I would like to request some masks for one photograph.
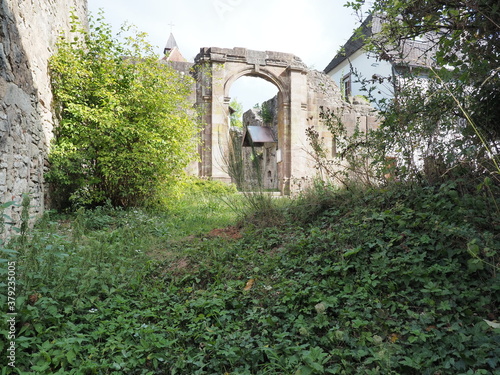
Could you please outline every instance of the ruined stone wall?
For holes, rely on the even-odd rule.
[[[202,145],[200,152],[201,158],[199,175],[221,181],[230,181],[225,154],[229,148],[228,142],[230,130],[228,117],[231,87],[236,80],[243,76],[259,77],[275,85],[279,91],[276,102],[277,136],[276,149],[269,153],[269,158],[263,156],[264,169],[267,169],[264,181],[278,181],[278,188],[281,193],[286,195],[299,191],[307,183],[321,176],[322,172],[317,170],[318,160],[308,138],[311,128],[318,132],[329,148],[328,153],[334,160],[335,140],[327,126],[320,120],[321,106],[340,111],[343,124],[352,132],[359,122],[361,129],[367,129],[376,123],[372,110],[366,103],[348,103],[342,100],[341,92],[333,80],[322,72],[311,70],[295,55],[271,51],[256,51],[239,48],[228,49],[215,47],[203,47],[195,59],[197,86],[197,104],[201,111],[202,122],[206,125],[201,135]],[[255,132],[269,133],[267,129],[251,129]],[[261,147],[264,142],[253,142]],[[262,140],[267,140],[269,136],[263,136]],[[275,165],[277,170],[268,169]]]
[[[334,136],[320,118],[321,108],[333,110],[341,119],[349,134],[353,133],[357,125],[362,132],[378,127],[377,116],[373,107],[361,100],[356,100],[350,103],[343,100],[340,90],[336,84],[327,74],[314,70],[307,70],[307,102],[301,107],[305,113],[305,121],[291,131],[300,133],[305,142],[300,146],[301,155],[297,151],[291,156],[300,167],[295,170],[298,174],[291,174],[291,192],[296,193],[307,187],[318,175],[312,149],[305,139],[306,128],[311,128],[318,132],[328,160],[333,159],[336,152]],[[270,188],[269,182],[277,178],[276,168],[277,158],[275,147],[263,148],[261,165],[262,179],[265,188]],[[261,117],[256,115],[254,110],[250,110],[243,114],[243,122],[244,126],[252,125],[265,126]],[[278,106],[277,96],[261,104],[266,105],[272,111],[273,123],[268,125],[277,130]],[[252,166],[248,161],[245,165],[245,175],[249,177]],[[248,150],[244,158],[249,158]]]
[[[336,158],[337,148],[335,137],[322,120],[320,114],[322,110],[329,109],[339,116],[349,135],[353,134],[356,128],[363,132],[367,132],[370,129],[375,129],[378,125],[378,116],[374,108],[367,102],[361,99],[350,102],[343,100],[340,89],[330,77],[322,72],[311,70],[307,72],[308,95],[306,127],[311,128],[318,132],[325,154],[328,163],[335,162],[330,165],[331,171],[337,170],[344,170],[348,165],[344,162],[340,163]],[[299,191],[308,186],[311,182],[311,175],[300,179],[292,179],[292,191]],[[309,157],[307,161],[307,167],[312,171],[319,172],[309,144],[308,149]],[[329,178],[320,172],[317,176],[324,178]],[[339,183],[333,179],[332,183]]]
[[[0,203],[11,201],[21,202],[22,194],[29,194],[31,198],[31,217],[35,218],[42,213],[46,204],[46,190],[44,183],[43,174],[47,166],[46,158],[55,123],[52,111],[52,97],[48,72],[48,60],[54,52],[57,40],[60,32],[69,33],[70,27],[70,16],[72,8],[85,27],[87,20],[87,0],[39,0],[35,1],[21,0],[1,0],[0,11]],[[6,213],[16,221],[19,217],[19,208],[9,208]]]
[[[361,127],[361,130],[371,129],[377,127],[377,115],[373,107],[367,102],[361,99],[353,98],[352,102],[343,101],[340,90],[334,81],[327,75],[321,72],[314,70],[308,72],[308,106],[307,126],[312,126],[320,133],[326,144],[331,145],[332,137],[331,133],[322,123],[320,116],[321,108],[332,110],[341,117],[343,122],[347,129],[348,133],[352,133],[357,125]]]

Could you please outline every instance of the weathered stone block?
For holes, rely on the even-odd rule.
[[[7,174],[5,168],[4,170],[0,170],[0,186],[5,186],[7,181]]]

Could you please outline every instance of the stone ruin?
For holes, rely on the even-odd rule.
[[[201,160],[198,166],[198,175],[216,180],[236,182],[230,172],[228,162],[235,134],[230,131],[230,87],[237,79],[243,76],[259,77],[272,83],[278,88],[277,96],[264,104],[272,113],[272,122],[266,123],[251,111],[245,115],[243,132],[239,137],[243,150],[245,170],[243,179],[249,184],[259,182],[264,189],[276,190],[285,195],[295,193],[317,176],[314,159],[311,155],[312,150],[306,135],[306,129],[312,127],[318,132],[332,157],[335,152],[333,135],[320,120],[320,108],[325,107],[342,114],[342,120],[348,131],[352,132],[357,125],[364,130],[375,128],[377,124],[377,119],[372,107],[367,103],[361,100],[350,103],[343,100],[340,90],[332,79],[321,72],[309,69],[298,57],[291,54],[269,51],[255,51],[242,48],[227,49],[213,47],[201,49],[195,60],[193,68],[196,81],[196,105],[200,109],[202,122],[205,124],[200,149]],[[255,166],[256,157],[259,171],[257,175],[249,170]],[[249,151],[246,147],[253,147],[253,152]],[[262,139],[252,139],[253,135]]]
[[[230,129],[231,146],[233,152],[238,152],[242,155],[240,160],[241,166],[239,170],[234,177],[231,168],[229,168],[230,175],[232,182],[236,184],[239,190],[252,191],[257,190],[261,188],[265,191],[278,191],[279,189],[277,166],[277,148],[276,148],[278,136],[277,108],[277,95],[273,98],[261,104],[261,109],[255,108],[250,109],[243,114],[242,119],[242,128],[234,127]]]

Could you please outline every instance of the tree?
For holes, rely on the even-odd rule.
[[[183,169],[196,155],[198,125],[194,120],[192,106],[187,99],[191,89],[191,77],[182,76],[165,64],[161,64],[145,39],[146,35],[124,26],[120,33],[121,41],[114,37],[111,29],[101,16],[95,21],[91,18],[89,31],[81,30],[77,18],[73,17],[73,32],[78,35],[74,40],[60,39],[57,52],[49,62],[56,110],[59,120],[49,158],[51,166],[47,178],[54,188],[54,196],[60,207],[72,204],[97,205],[109,200],[114,206],[134,206],[146,204],[158,199],[165,187],[182,175]]]
[[[229,106],[233,109],[233,111],[230,115],[230,125],[233,127],[242,128],[243,125],[242,122],[243,107],[241,103],[237,101],[237,98],[233,98],[235,99],[232,99]]]
[[[426,144],[426,155],[441,159],[446,169],[452,168],[467,157],[473,155],[478,159],[485,157],[494,162],[500,151],[500,4],[495,0],[379,0],[373,1],[355,0],[346,4],[361,13],[365,3],[370,3],[369,14],[376,14],[382,18],[382,31],[366,40],[366,48],[384,59],[403,55],[407,43],[421,37],[429,41],[429,51],[434,55],[434,65],[428,73],[425,90],[415,84],[417,78],[409,74],[399,84],[395,99],[386,103],[383,109],[384,121],[381,131],[386,133],[384,138],[398,148],[406,148],[409,154],[415,149],[414,141]]]

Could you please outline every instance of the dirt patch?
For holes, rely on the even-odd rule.
[[[189,266],[189,262],[186,258],[182,258],[178,260],[170,266],[171,269],[180,270],[182,270],[188,267]]]
[[[180,258],[172,262],[168,267],[164,268],[164,271],[172,274],[177,275],[184,273],[186,269],[190,268],[190,264],[188,259],[184,257],[185,258]]]
[[[187,257],[174,258],[166,257],[159,257],[156,252],[155,257],[163,262],[163,265],[158,266],[157,271],[160,275],[169,275],[173,277],[178,277],[184,275],[188,272],[192,272],[192,271],[197,269],[197,265],[193,264]]]
[[[233,240],[237,240],[242,238],[242,235],[240,231],[240,228],[235,226],[228,226],[230,227],[222,228],[217,228],[210,231],[207,235],[207,237],[219,237]]]

